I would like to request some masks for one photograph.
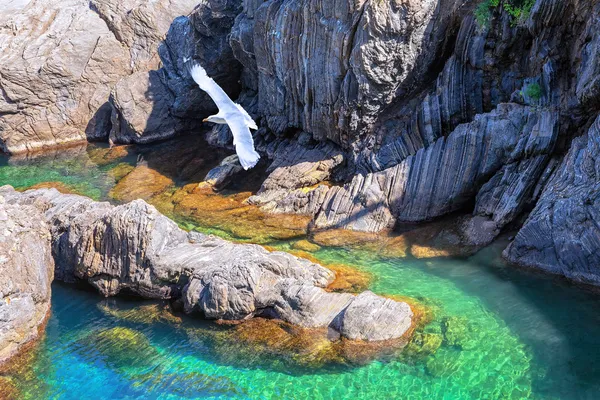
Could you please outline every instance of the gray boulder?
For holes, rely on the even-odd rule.
[[[53,279],[54,265],[50,244],[50,232],[41,212],[32,206],[6,204],[5,199],[0,195],[0,364],[15,355],[25,344],[37,338],[50,310],[51,283]]]
[[[386,340],[400,337],[411,327],[413,314],[408,304],[394,301],[390,299],[383,298],[368,291],[357,296],[338,318],[335,322],[337,328],[342,335],[350,339],[359,340]]]

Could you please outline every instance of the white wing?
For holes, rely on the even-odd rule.
[[[203,67],[198,64],[194,64],[190,69],[190,73],[195,82],[198,84],[201,89],[208,93],[218,107],[221,112],[225,113],[238,112],[242,114],[248,126],[252,129],[258,129],[255,122],[242,106],[232,101],[219,85],[211,78],[207,74]]]
[[[225,119],[231,130],[233,135],[233,142],[235,146],[238,157],[243,168],[247,170],[255,166],[260,158],[260,156],[255,150],[252,136],[250,132],[249,128],[258,129],[255,122],[245,110],[238,104],[233,102],[229,97],[215,81],[207,75],[206,71],[198,64],[194,64],[190,69],[191,76],[201,89],[208,93],[220,110],[219,115]]]
[[[239,160],[243,168],[247,170],[255,166],[260,159],[260,155],[255,150],[252,136],[245,118],[244,115],[238,112],[239,113],[226,114],[225,118],[233,134],[233,140]]]
[[[207,74],[203,67],[198,64],[194,64],[190,69],[190,73],[192,77],[202,90],[206,92],[213,100],[221,112],[231,112],[238,109],[236,105],[216,82],[211,78]]]

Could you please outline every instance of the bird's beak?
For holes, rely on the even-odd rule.
[[[201,121],[203,122],[208,122],[208,118],[206,118]]]

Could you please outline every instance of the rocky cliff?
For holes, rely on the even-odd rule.
[[[114,1],[110,0],[30,0],[13,2],[10,7],[0,7],[0,141],[0,150],[14,153],[85,140],[107,140],[111,125],[111,107],[109,101],[111,91],[120,78],[159,67],[158,47],[175,17],[191,12],[198,1],[192,0],[159,2],[143,0]],[[144,101],[153,97],[148,92]]]
[[[137,29],[135,23],[150,12],[146,2],[118,5],[108,1],[93,1],[92,14],[120,45],[108,47],[125,55],[89,58],[84,65],[128,59],[128,72],[102,75],[93,109],[102,110],[103,133],[116,143],[142,143],[200,129],[199,119],[214,111],[212,102],[192,83],[183,60],[194,59],[256,118],[260,127],[255,136],[256,147],[269,159],[268,176],[259,192],[248,201],[269,212],[310,215],[314,230],[337,228],[376,233],[459,214],[461,243],[483,246],[508,227],[517,228],[529,211],[536,208],[514,245],[506,253],[511,260],[565,274],[564,265],[577,265],[576,270],[587,268],[586,257],[567,257],[574,245],[596,251],[594,242],[583,246],[569,239],[553,245],[560,248],[552,260],[523,238],[532,229],[539,237],[558,235],[559,224],[549,224],[543,236],[531,218],[548,218],[551,189],[561,177],[571,182],[559,191],[571,193],[586,191],[596,178],[589,174],[588,183],[579,187],[567,169],[577,165],[569,156],[593,136],[592,122],[600,115],[600,4],[592,0],[506,0],[499,2],[461,0],[403,1],[259,0],[202,0],[191,14],[175,18],[159,48],[160,66],[152,52],[159,36]],[[78,82],[55,79],[56,68],[35,69],[31,63],[21,75],[12,66],[0,72],[3,97],[0,101],[0,129],[5,150],[34,147],[41,135],[30,124],[56,127],[53,121],[66,115],[62,105],[90,81],[84,73]],[[11,36],[16,22],[2,31],[7,36],[4,59],[22,61],[22,34]],[[50,87],[51,106],[33,103],[24,85]],[[212,145],[232,146],[227,126],[218,126],[206,134]],[[227,162],[208,178],[222,188],[237,170]],[[33,11],[26,7],[9,21],[28,21]],[[566,226],[576,226],[576,213],[565,213]],[[55,130],[49,140],[57,143],[65,130]],[[99,107],[111,89],[110,104]],[[123,65],[98,68],[113,72]],[[152,32],[162,31],[166,25],[158,23]],[[65,59],[60,52],[52,60]],[[586,203],[576,208],[585,213]],[[541,238],[540,248],[549,248]],[[101,123],[91,122],[92,131]]]

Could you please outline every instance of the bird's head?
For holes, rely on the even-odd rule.
[[[223,118],[217,115],[211,115],[204,119],[203,118],[203,122],[210,122],[220,124],[225,124],[226,122]]]

